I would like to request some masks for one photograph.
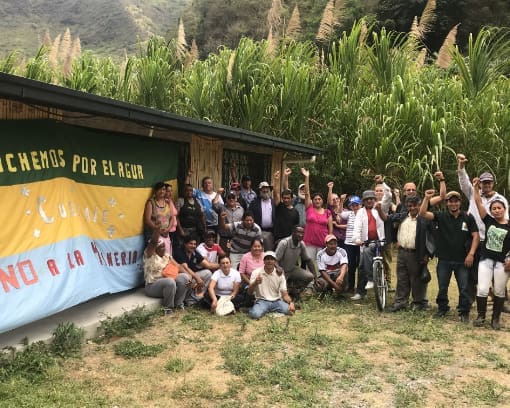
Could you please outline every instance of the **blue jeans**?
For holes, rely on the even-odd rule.
[[[286,314],[289,314],[289,305],[281,299],[280,300],[270,301],[262,299],[256,300],[254,305],[250,308],[248,312],[249,316],[253,319],[260,319],[264,315],[268,313],[274,312]]]
[[[436,300],[439,311],[443,311],[445,312],[449,310],[448,289],[451,278],[452,272],[454,272],[459,292],[459,299],[457,309],[459,314],[465,314],[469,313],[471,306],[471,302],[468,289],[469,285],[469,270],[465,266],[463,262],[456,262],[439,260],[437,266],[437,274],[439,290]]]

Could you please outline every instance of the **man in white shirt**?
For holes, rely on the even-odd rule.
[[[286,280],[282,269],[276,269],[276,254],[271,251],[264,252],[264,266],[256,269],[252,272],[248,289],[250,295],[254,293],[256,300],[254,305],[250,308],[248,313],[251,318],[256,319],[260,319],[263,315],[273,312],[291,315],[295,312],[295,306],[287,291]]]
[[[422,278],[422,270],[427,264],[432,255],[434,249],[428,232],[429,222],[418,215],[420,207],[421,199],[416,195],[407,198],[406,205],[408,210],[407,214],[401,213],[394,213],[388,216],[388,220],[393,223],[398,223],[397,240],[398,247],[397,264],[397,284],[394,303],[390,311],[394,312],[405,309],[407,307],[410,295],[412,295],[414,310],[427,310],[429,307],[426,295],[428,282],[425,282]]]
[[[337,238],[332,233],[326,236],[325,241],[326,247],[320,250],[317,255],[317,262],[321,277],[318,278],[316,287],[319,292],[326,292],[334,289],[336,293],[340,293],[346,290],[348,282],[347,275],[348,258],[345,250],[337,246]]]
[[[381,202],[376,203],[376,198],[374,190],[365,190],[362,195],[363,207],[357,212],[354,225],[353,237],[353,241],[362,248],[359,271],[359,275],[356,293],[362,297],[366,296],[366,289],[373,289],[372,263],[375,252],[375,247],[363,246],[366,241],[385,240],[385,231],[384,222],[381,216],[382,213]]]

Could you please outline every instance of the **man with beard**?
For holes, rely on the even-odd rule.
[[[447,207],[447,211],[428,211],[429,202],[435,193],[433,189],[425,191],[425,197],[420,208],[419,215],[428,220],[436,222],[436,254],[438,258],[437,271],[439,290],[436,300],[438,311],[434,317],[438,318],[446,316],[449,309],[448,289],[452,273],[454,271],[459,293],[459,303],[457,309],[463,323],[469,323],[469,314],[471,306],[471,301],[468,290],[469,269],[473,264],[474,258],[479,242],[478,228],[473,216],[461,211],[461,198],[460,193],[453,191],[448,192],[445,198]]]
[[[414,310],[426,310],[428,307],[428,301],[426,298],[427,286],[428,282],[424,282],[421,278],[421,271],[427,264],[433,252],[433,244],[430,240],[431,238],[428,233],[429,221],[422,217],[418,216],[421,200],[417,195],[406,198],[408,214],[398,213],[390,214],[387,218],[389,222],[398,224],[397,237],[398,252],[396,269],[397,275],[397,283],[394,303],[390,311],[394,312],[405,309],[408,305],[409,295],[412,294]]]
[[[262,231],[262,236],[264,248],[265,251],[270,251],[274,250],[274,241],[273,230],[275,219],[275,210],[280,201],[279,194],[275,194],[275,199],[273,200],[272,196],[273,186],[266,181],[264,181],[259,184],[259,196],[250,204],[249,208],[253,213],[255,223],[261,227]],[[280,175],[280,171],[276,171],[273,177],[275,181],[279,179]]]

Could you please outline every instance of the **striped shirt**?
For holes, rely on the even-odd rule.
[[[354,224],[356,216],[354,212],[350,211],[346,213],[342,213],[342,218],[347,217],[347,219],[346,234],[344,243],[347,245],[356,245],[354,241],[353,240],[353,236]]]
[[[232,253],[244,254],[250,251],[252,241],[256,238],[262,239],[262,230],[255,222],[251,229],[246,229],[242,221],[238,221],[231,224],[227,224],[227,228],[232,231],[231,248]]]

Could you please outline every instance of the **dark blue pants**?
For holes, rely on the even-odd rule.
[[[439,311],[449,311],[448,288],[450,283],[452,272],[454,273],[458,288],[459,293],[459,297],[457,309],[459,314],[464,314],[469,313],[471,306],[471,302],[469,294],[469,271],[463,262],[456,262],[439,260],[437,266],[437,274],[439,290],[436,300]]]

